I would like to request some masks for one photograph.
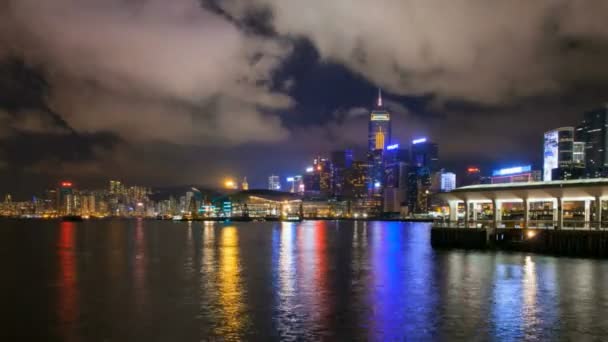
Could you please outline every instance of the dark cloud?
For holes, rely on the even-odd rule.
[[[482,0],[457,0],[448,2],[436,0],[410,0],[336,1],[314,0],[310,1],[256,0],[248,1],[230,0],[223,2],[225,9],[238,17],[246,17],[252,11],[265,9],[271,12],[273,27],[279,34],[290,37],[304,37],[312,41],[323,60],[343,64],[377,84],[399,94],[430,93],[447,98],[486,103],[503,103],[517,98],[558,92],[574,82],[608,78],[607,69],[597,70],[597,63],[608,58],[608,49],[598,47],[598,41],[607,43],[608,29],[602,24],[608,9],[606,2],[570,1],[562,0],[489,2]]]
[[[50,85],[49,104],[74,130],[91,133],[109,131],[117,133],[124,139],[159,140],[183,144],[218,144],[218,136],[230,137],[221,144],[284,140],[288,134],[276,112],[292,105],[289,97],[273,90],[272,75],[290,49],[289,45],[273,40],[246,34],[224,18],[206,10],[196,0],[100,1],[61,0],[49,2],[19,0],[10,2],[9,9],[2,19],[13,25],[5,24],[4,36],[7,41],[15,32],[19,32],[19,40],[10,44],[12,52],[32,64],[41,66]]]
[[[28,176],[42,180],[68,177],[92,184],[111,177],[151,185],[187,183],[217,185],[224,176],[247,177],[253,185],[262,186],[269,173],[297,173],[316,155],[347,146],[363,152],[367,137],[367,114],[373,103],[377,86],[387,90],[385,105],[392,111],[394,141],[404,144],[416,137],[426,136],[439,143],[444,167],[460,168],[469,163],[491,165],[540,161],[542,132],[555,127],[576,124],[582,112],[604,103],[608,89],[608,29],[604,22],[608,3],[579,0],[489,2],[481,0],[366,0],[362,1],[292,0],[53,0],[9,0],[0,4],[0,176],[21,188]]]

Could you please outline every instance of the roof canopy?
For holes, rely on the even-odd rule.
[[[608,197],[608,178],[542,182],[516,183],[495,184],[487,185],[475,185],[458,188],[449,193],[445,193],[440,195],[444,200],[451,201],[465,201],[518,200],[528,199],[529,200],[543,200],[557,198],[562,198],[566,200],[580,200],[598,197]]]

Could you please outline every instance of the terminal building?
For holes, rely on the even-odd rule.
[[[449,205],[449,226],[454,227],[481,228],[524,228],[579,229],[602,229],[608,226],[607,212],[608,208],[608,178],[523,183],[480,185],[462,187],[440,195]]]

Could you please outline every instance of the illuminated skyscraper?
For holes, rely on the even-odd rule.
[[[593,178],[608,176],[608,103],[604,107],[585,113],[582,123],[577,127],[576,140],[585,143],[585,160],[587,176]]]
[[[247,191],[245,190],[249,190],[249,185],[247,181],[247,177],[244,177],[242,182],[241,185],[241,189]]]
[[[276,175],[271,175],[268,179],[268,189],[277,191],[281,190],[280,177]]]
[[[343,194],[345,179],[345,175],[346,169],[350,168],[353,162],[353,154],[352,150],[341,150],[332,152],[332,159],[333,173],[332,177],[333,181],[333,188],[334,196],[342,196]]]
[[[553,169],[570,167],[573,161],[574,129],[573,127],[562,127],[545,133],[544,138],[543,172],[543,181],[549,181],[553,180]]]
[[[384,150],[391,141],[391,126],[390,113],[384,108],[381,91],[379,91],[376,107],[371,111],[370,115],[368,135],[368,149],[370,152],[376,150]]]
[[[73,186],[72,182],[66,181],[61,182],[59,192],[58,191],[59,198],[60,214],[65,215],[74,215],[74,193]]]

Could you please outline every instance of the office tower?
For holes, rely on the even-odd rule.
[[[109,190],[110,194],[119,195],[117,194],[122,194],[122,192],[123,186],[121,182],[116,180],[110,180],[110,186]]]
[[[412,145],[411,149],[412,157],[411,163],[413,167],[423,167],[428,168],[430,172],[434,172],[438,171],[438,165],[439,161],[438,154],[438,145],[435,143],[429,141],[425,138],[421,138],[412,141]]]
[[[353,152],[354,151],[350,150],[333,151],[331,159],[333,173],[332,176],[333,186],[332,184],[333,192],[333,196],[342,196],[344,191],[345,175],[346,170],[352,166],[353,160]]]
[[[432,174],[439,171],[438,166],[439,160],[438,149],[438,145],[425,138],[420,138],[412,141],[411,150],[411,159],[408,172],[407,195],[408,209],[413,213],[427,213],[430,208],[430,199],[432,183]]]
[[[455,189],[456,187],[456,174],[451,172],[443,172],[441,173],[440,186],[440,191],[443,192],[449,192]]]
[[[545,133],[544,138],[543,173],[543,180],[548,181],[560,179],[560,177],[553,177],[554,171],[557,169],[571,169],[573,165],[574,137],[574,127],[562,127]],[[559,174],[559,170],[555,172]]]
[[[369,175],[370,164],[364,161],[354,161],[351,166],[345,170],[345,178],[344,189],[343,193],[345,197],[353,199],[361,199],[366,198],[368,194]]]
[[[585,159],[586,161],[585,152],[585,143],[583,142],[574,142],[573,147],[573,164],[578,165],[585,165]]]
[[[370,115],[368,133],[368,151],[383,150],[391,143],[391,126],[390,113],[384,108],[381,91],[380,90],[375,108],[371,111]]]
[[[48,189],[45,194],[45,200],[44,198],[45,207],[45,211],[50,214],[57,213],[58,209],[58,191],[54,189]]]
[[[400,211],[406,200],[407,178],[409,155],[409,151],[406,149],[402,149],[398,144],[395,144],[387,146],[384,157],[385,168],[383,192],[383,211],[386,213],[395,213]]]
[[[276,175],[271,175],[268,179],[268,189],[271,190],[279,191],[281,190],[280,177]]]
[[[190,205],[191,207],[191,202],[193,202],[194,192],[190,191],[186,192],[185,204],[184,206],[186,211],[189,211]]]
[[[608,128],[608,103],[604,107],[584,113],[584,118],[581,124],[577,128],[576,141],[585,142],[585,153],[586,175],[592,178],[604,177],[608,175]]]
[[[313,160],[313,173],[317,176],[313,179],[319,184],[314,184],[315,191],[318,188],[319,193],[324,196],[333,196],[333,165],[330,160],[325,158],[318,157]]]
[[[73,183],[68,181],[60,182],[60,187],[58,193],[59,197],[58,201],[60,214],[65,215],[74,215],[74,196]]]
[[[464,176],[460,182],[459,186],[466,186],[482,184],[489,184],[491,181],[489,177],[482,175],[481,170],[477,167],[471,166],[466,169]]]
[[[249,190],[249,185],[247,179],[247,177],[244,177],[242,182],[241,185],[241,189],[245,191],[248,190]]]

